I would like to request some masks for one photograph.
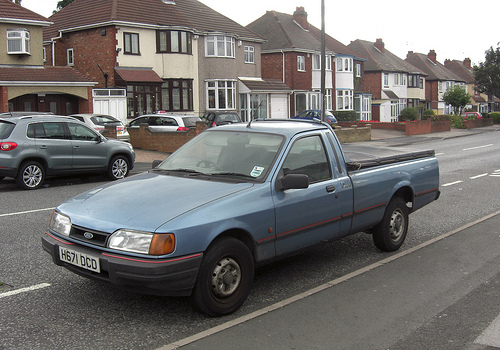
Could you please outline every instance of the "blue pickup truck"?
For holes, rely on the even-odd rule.
[[[331,127],[322,122],[265,120],[221,126],[204,131],[150,171],[90,190],[58,206],[51,216],[49,228],[42,238],[43,247],[51,256],[54,263],[82,276],[134,291],[158,295],[189,296],[197,310],[215,316],[232,313],[244,303],[250,291],[256,266],[293,254],[322,242],[339,239],[353,233],[365,231],[371,233],[376,247],[384,251],[395,251],[403,244],[408,230],[409,214],[439,198],[439,168],[433,151],[395,153],[360,147],[345,152]]]

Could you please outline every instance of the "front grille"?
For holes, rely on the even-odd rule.
[[[105,247],[107,240],[110,235],[111,234],[107,233],[91,230],[76,226],[72,226],[70,234],[70,238],[72,238],[86,243],[95,245]]]

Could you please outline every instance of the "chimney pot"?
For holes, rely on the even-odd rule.
[[[435,51],[436,50],[430,50],[428,54],[428,57],[432,62],[437,63],[437,55]]]
[[[293,19],[304,29],[308,30],[309,26],[307,18],[307,13],[304,8],[305,7],[299,6],[301,7],[296,7],[296,10],[293,15]]]
[[[379,39],[376,39],[376,41],[374,45],[380,52],[385,53],[385,45],[381,38],[377,38]]]

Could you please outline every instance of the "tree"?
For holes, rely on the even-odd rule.
[[[13,0],[13,2],[19,5],[21,5],[21,0]]]
[[[459,85],[455,85],[452,87],[447,89],[443,96],[443,99],[445,103],[452,106],[455,114],[456,115],[460,114],[462,109],[470,102],[471,97],[463,86]]]
[[[75,0],[62,0],[57,2],[57,9],[52,13],[55,13],[65,7],[72,3]]]
[[[494,50],[492,46],[490,49],[485,52],[485,62],[481,62],[478,66],[474,66],[473,69],[475,79],[479,92],[485,93],[489,96],[495,96],[500,97],[500,47],[498,47]]]

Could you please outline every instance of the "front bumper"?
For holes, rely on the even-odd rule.
[[[90,248],[67,241],[47,231],[42,237],[42,245],[44,250],[50,254],[54,263],[82,276],[128,290],[141,293],[166,296],[189,296],[195,283],[203,255],[201,252],[187,256],[168,259],[152,259],[122,255]],[[59,258],[59,245],[82,253],[99,257],[101,272],[97,273],[66,263]]]

